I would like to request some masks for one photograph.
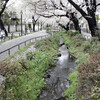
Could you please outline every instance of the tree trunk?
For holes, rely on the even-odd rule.
[[[92,37],[95,37],[96,35],[96,30],[97,26],[96,22],[95,13],[96,9],[95,12],[92,8],[92,11],[89,7],[87,11],[88,13],[88,14],[82,9],[81,9],[79,5],[78,5],[74,2],[72,1],[74,0],[68,0],[70,4],[74,5],[72,6],[76,8],[76,10],[78,10],[81,14],[87,21],[89,26],[89,28],[91,32]],[[94,6],[96,5],[92,5],[90,6]]]
[[[94,19],[90,19],[86,20],[88,21],[89,28],[91,32],[92,37],[95,37],[96,35],[96,27],[97,27],[94,21],[92,20]]]
[[[75,30],[80,32],[81,34],[81,31],[78,20],[74,19],[73,21]]]
[[[66,26],[65,26],[59,23],[58,25],[65,29],[67,32],[69,29],[69,24],[68,22]]]
[[[8,36],[8,33],[5,28],[4,25],[3,21],[2,20],[0,16],[0,29],[4,31],[5,32],[5,36],[9,37]]]
[[[8,24],[8,33],[10,33],[10,24]]]
[[[75,17],[75,13],[71,13],[70,16],[71,14],[71,19],[74,25],[75,30],[80,32],[81,34],[81,28],[80,30],[79,22],[76,16]]]
[[[33,24],[33,30],[35,33],[35,24]]]

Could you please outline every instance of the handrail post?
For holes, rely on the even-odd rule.
[[[20,44],[18,44],[18,49],[20,49]]]
[[[10,57],[10,49],[8,49],[8,54]]]
[[[25,47],[26,45],[26,40],[25,42]]]

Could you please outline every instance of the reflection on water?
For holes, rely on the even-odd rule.
[[[64,45],[63,45],[59,48],[60,54],[61,52],[61,57],[59,57],[57,62],[56,67],[51,70],[46,73],[48,73],[50,77],[45,79],[45,80],[47,84],[43,90],[42,90],[41,94],[38,98],[37,100],[66,100],[65,97],[64,92],[69,86],[68,76],[73,70],[76,65],[75,62],[70,59],[68,51],[66,46]],[[62,37],[60,40],[61,41],[63,41]]]

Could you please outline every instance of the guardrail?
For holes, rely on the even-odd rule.
[[[32,38],[20,43],[13,46],[1,52],[0,51],[0,55],[4,53],[5,53],[6,51],[8,56],[1,59],[0,58],[0,61],[2,61],[9,57],[10,55],[11,57],[11,49],[15,48],[16,47],[17,47],[17,51],[14,52],[14,53],[18,51],[21,47],[22,44],[24,44],[24,47],[28,44],[35,41],[37,40],[39,40],[39,37],[41,41],[42,39],[48,37],[50,35],[43,35],[45,36],[40,36]],[[27,43],[28,42],[30,43]],[[4,55],[2,55],[2,56],[3,56]],[[0,57],[1,58],[1,55]],[[34,40],[34,41],[33,41],[33,40]]]

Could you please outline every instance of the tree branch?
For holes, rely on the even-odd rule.
[[[86,18],[87,14],[74,2],[72,0],[68,0],[70,4],[74,6],[76,9],[77,10],[81,13],[84,18]]]
[[[39,20],[40,16],[34,21],[37,22]]]
[[[96,6],[98,7],[99,5],[100,7],[100,3],[99,2]]]
[[[95,13],[96,11],[96,6],[97,8],[96,4],[96,0],[93,0],[93,4],[92,9]]]
[[[4,11],[9,0],[6,0],[3,6],[3,7],[0,12],[0,17]]]

